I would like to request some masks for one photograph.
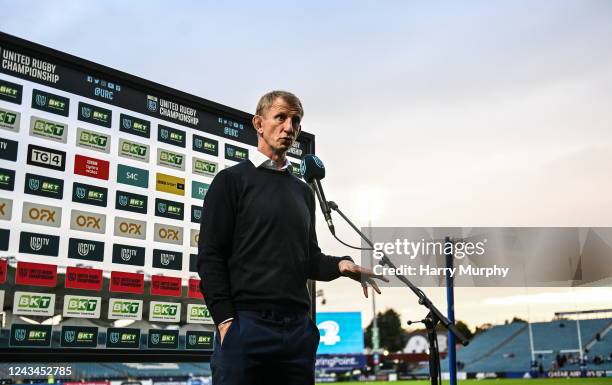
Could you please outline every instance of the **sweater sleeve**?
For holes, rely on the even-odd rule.
[[[309,255],[310,269],[308,278],[310,279],[322,281],[330,281],[340,277],[339,262],[344,259],[350,259],[350,257],[340,257],[330,256],[323,253],[318,245],[316,233],[316,218],[315,213],[316,205],[312,191],[309,191],[308,197],[309,201],[309,209],[311,222],[309,234]]]
[[[217,325],[225,320],[234,316],[234,307],[231,297],[231,290],[229,276],[228,263],[232,250],[232,244],[238,195],[234,180],[229,173],[223,170],[214,178],[205,196],[203,207],[203,216],[200,227],[198,247],[198,260],[197,267],[200,278],[200,287],[213,320]]]

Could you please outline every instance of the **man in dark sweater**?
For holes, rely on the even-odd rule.
[[[382,278],[355,264],[350,257],[334,257],[323,254],[318,246],[315,229],[315,198],[309,186],[292,174],[286,153],[299,135],[303,113],[301,102],[295,95],[282,91],[274,91],[262,96],[252,123],[258,134],[258,150],[251,155],[251,159],[220,171],[211,184],[204,200],[198,249],[198,271],[201,278],[201,289],[214,322],[218,327],[211,364],[214,385],[245,384],[313,384],[315,356],[319,340],[318,329],[307,315],[310,305],[306,279],[329,281],[344,275],[362,283],[364,294],[367,298],[367,281],[379,293],[381,292],[371,278]]]

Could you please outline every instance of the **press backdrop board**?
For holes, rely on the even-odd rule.
[[[248,158],[256,149],[257,138],[250,122],[253,115],[5,34],[0,34],[0,304],[3,310],[0,351],[6,353],[59,351],[90,355],[105,353],[122,354],[203,353],[212,349],[212,322],[199,291],[199,279],[196,269],[197,239],[203,198],[216,172]],[[314,152],[314,136],[303,132],[288,154],[296,167],[304,154]]]

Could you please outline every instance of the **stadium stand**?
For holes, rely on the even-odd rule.
[[[468,346],[457,350],[457,360],[460,364],[460,371],[471,373],[486,372],[501,372],[512,373],[529,372],[531,368],[531,354],[528,323],[518,323],[496,326],[477,335]],[[557,320],[549,322],[531,323],[535,355],[537,364],[541,363],[545,372],[554,369],[557,355],[565,355],[578,360],[578,342],[576,320]],[[587,348],[587,369],[612,370],[612,318],[598,319],[580,320],[580,329],[583,349]],[[580,363],[567,362],[561,369],[566,370],[580,370]],[[428,373],[428,366],[424,365],[413,371],[413,375],[423,375]],[[444,359],[441,363],[443,372],[449,370],[448,359]],[[595,364],[593,359],[599,356],[603,362]],[[599,332],[600,339],[595,338]]]

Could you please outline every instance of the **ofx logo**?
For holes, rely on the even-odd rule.
[[[106,225],[106,215],[97,213],[89,212],[82,211],[73,209],[71,212],[71,216],[70,229],[75,230],[96,233],[103,234],[105,233]]]
[[[164,224],[156,223],[154,226],[154,242],[161,242],[182,245],[183,239],[183,228],[181,227],[168,225]]]
[[[3,220],[11,220],[12,216],[12,200],[3,198],[0,198],[0,219]]]
[[[114,235],[124,237],[138,239],[145,239],[146,235],[146,222],[127,218],[119,217],[115,217]]]
[[[31,224],[54,227],[60,227],[61,223],[62,211],[61,207],[52,206],[37,204],[29,202],[24,202],[22,212],[22,222]]]

